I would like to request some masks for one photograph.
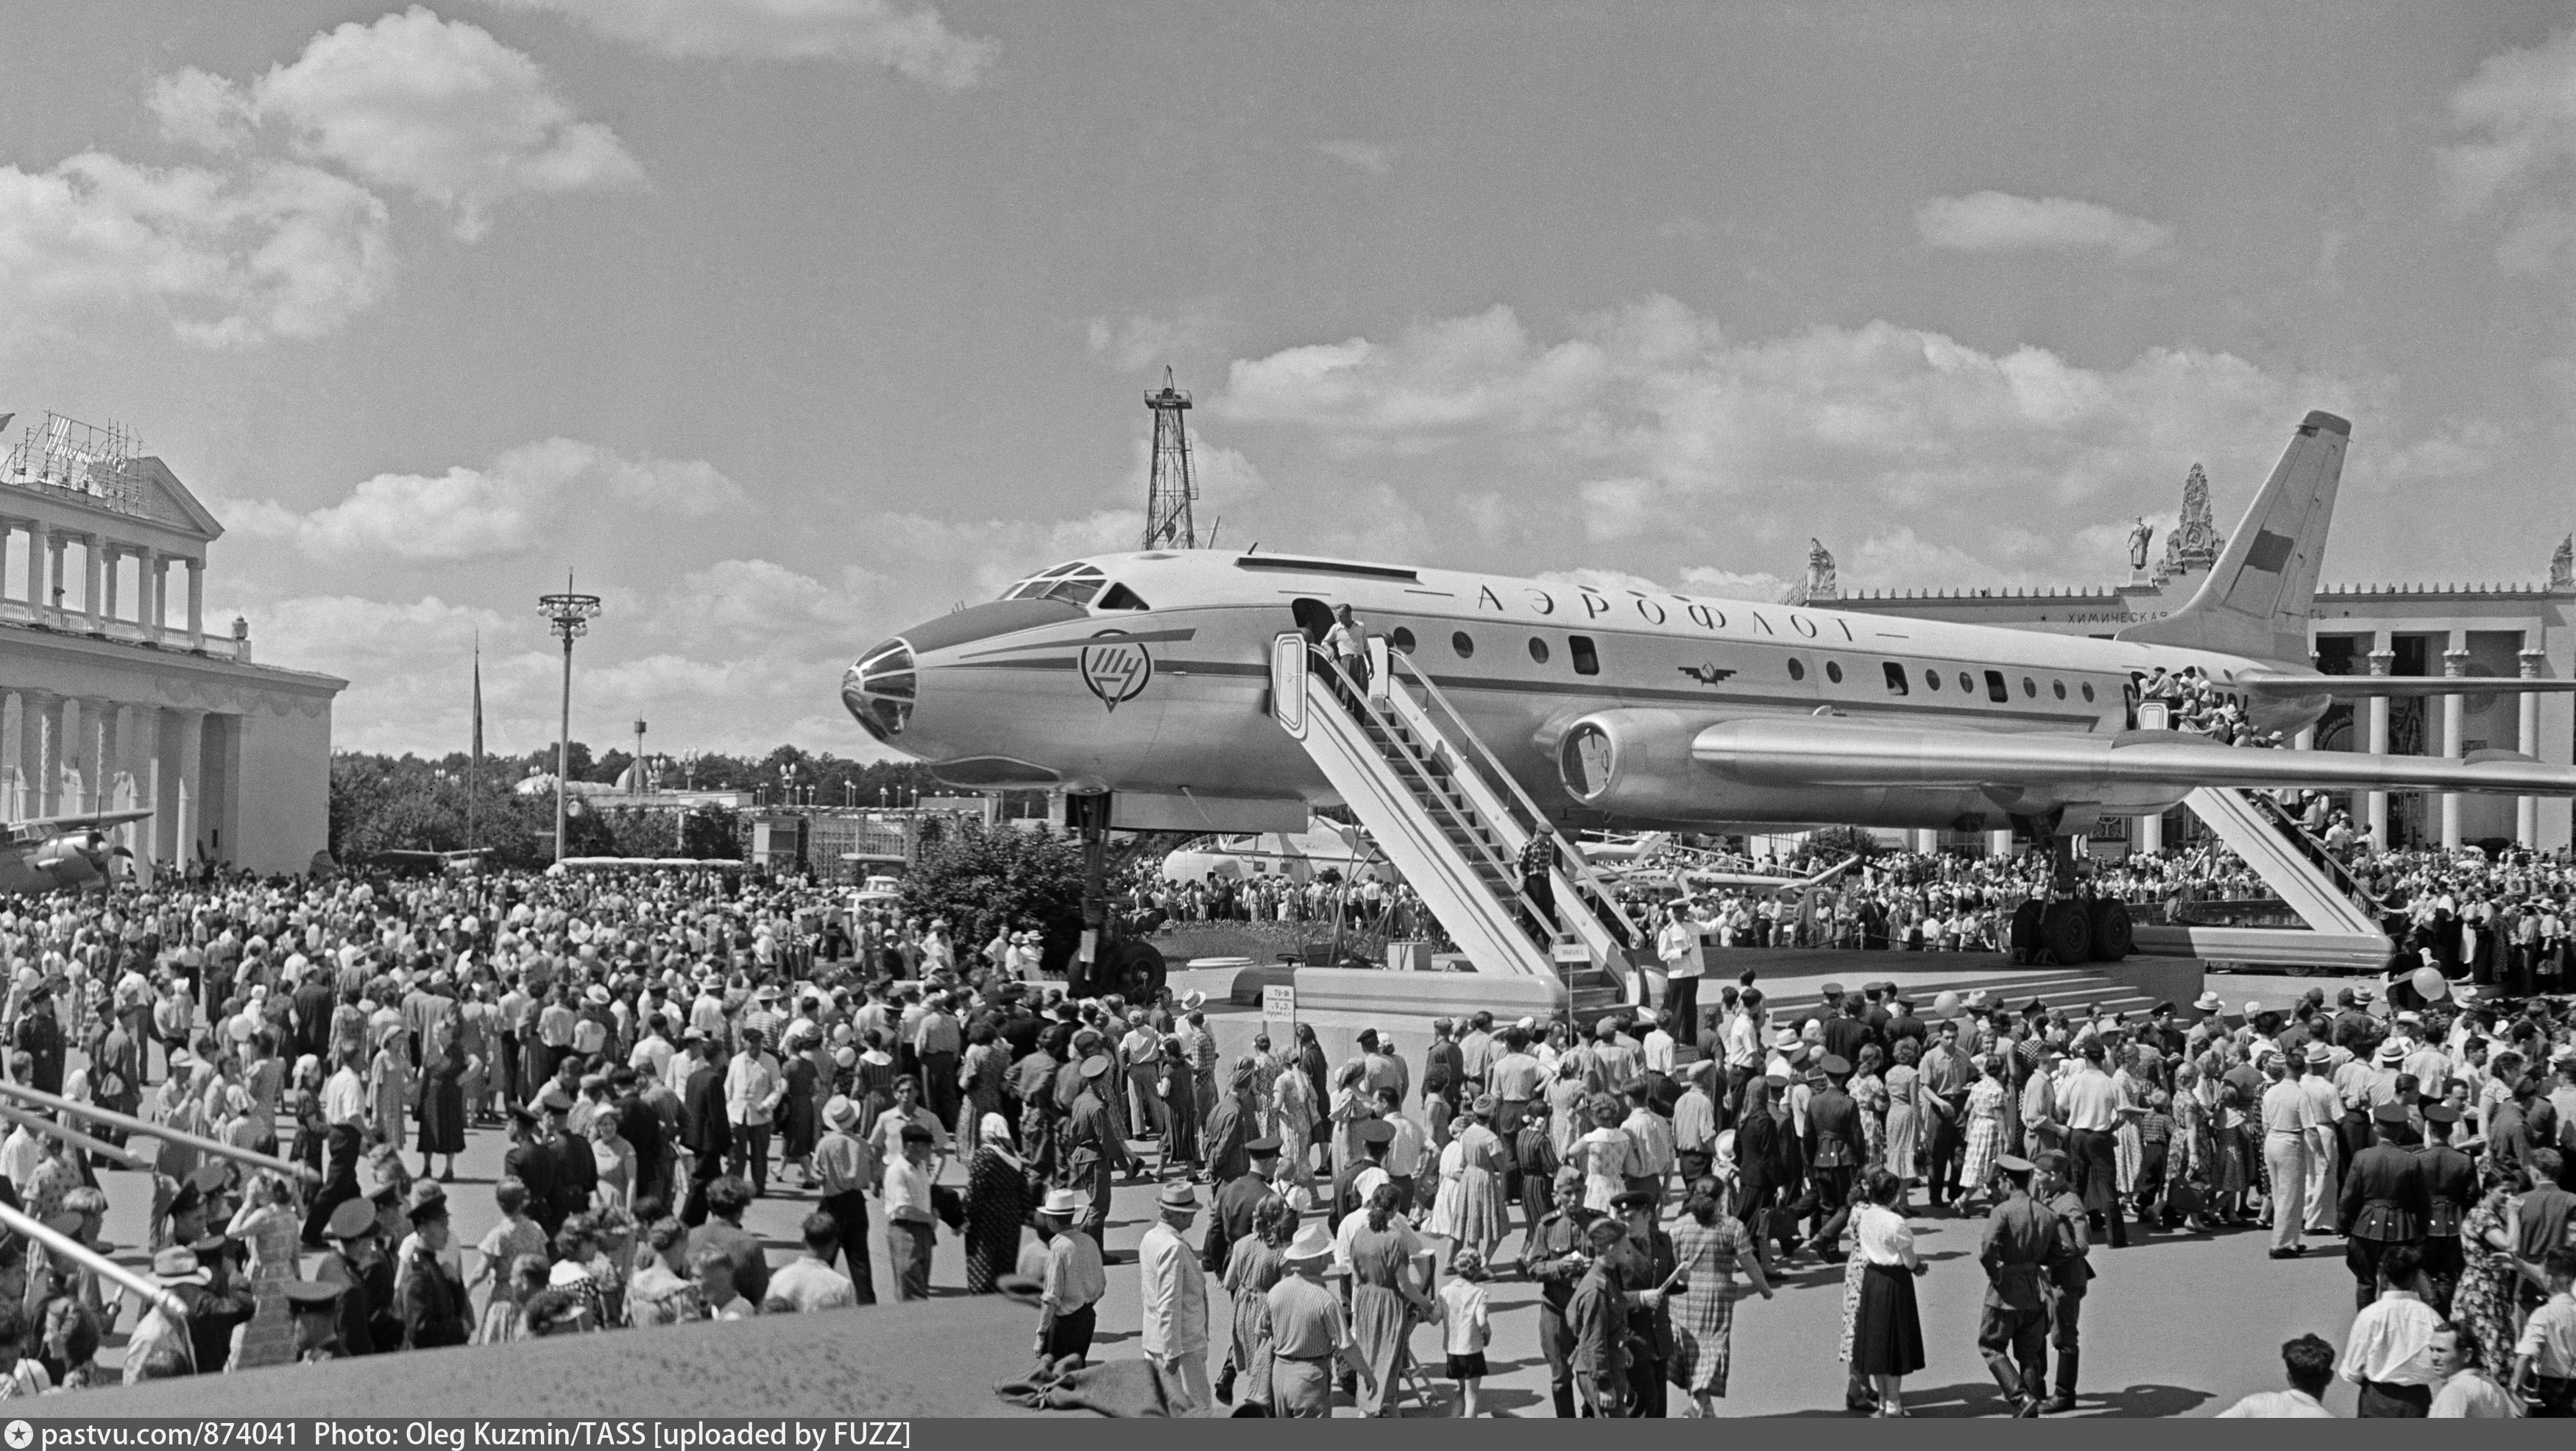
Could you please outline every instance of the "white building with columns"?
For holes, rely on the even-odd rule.
[[[202,618],[207,550],[224,530],[158,458],[125,456],[108,435],[51,417],[9,453],[0,470],[0,811],[13,820],[150,806],[154,817],[116,830],[141,869],[212,862],[266,873],[303,872],[327,843],[331,710],[343,679],[253,664],[247,628],[239,622],[210,635]]]
[[[2314,596],[2310,632],[2313,660],[2326,673],[2459,678],[2460,689],[2443,694],[2338,705],[2296,743],[2303,748],[2457,757],[2485,750],[2511,750],[2563,767],[2576,761],[2576,696],[2480,693],[2474,681],[2497,677],[2576,678],[2576,541],[2561,540],[2542,580],[2528,582],[2325,584]],[[1829,566],[1810,566],[1806,594],[1834,608],[2109,638],[2126,625],[2160,617],[2191,599],[2225,543],[2212,521],[2207,482],[2196,465],[2186,486],[2182,523],[2153,569],[2137,567],[2126,584],[2067,589],[1982,589],[1882,592],[1840,590]],[[2569,799],[2442,793],[2363,793],[2342,803],[2383,842],[2406,849],[2513,842],[2546,851],[2569,851],[2576,829]],[[2140,849],[2156,849],[2194,829],[2188,812],[2102,826]],[[2520,548],[2545,549],[2546,533]]]

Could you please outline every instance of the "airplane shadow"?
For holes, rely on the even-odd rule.
[[[2210,1393],[2172,1385],[2134,1385],[2118,1391],[2082,1393],[2072,1417],[2080,1418],[2165,1418],[2181,1416],[2211,1399]],[[1949,1419],[1983,1417],[2010,1418],[2014,1410],[1991,1381],[1962,1383],[1936,1388],[1905,1387],[1904,1404],[1910,1418]],[[1855,1417],[1862,1414],[1837,1408],[1818,1408],[1789,1413],[1792,1418]]]

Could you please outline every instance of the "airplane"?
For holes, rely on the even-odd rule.
[[[1325,871],[1336,871],[1349,881],[1372,875],[1388,881],[1392,877],[1362,831],[1327,819],[1319,819],[1311,831],[1298,833],[1223,834],[1203,848],[1174,850],[1166,855],[1158,873],[1164,881],[1179,883],[1272,876],[1303,885]]]
[[[2104,639],[1336,558],[1215,550],[1107,553],[1049,567],[981,603],[908,628],[867,651],[844,673],[842,701],[866,731],[962,788],[1035,788],[1185,802],[1197,821],[1233,806],[1249,821],[1335,798],[1321,771],[1269,715],[1271,641],[1295,630],[1320,645],[1338,604],[1429,678],[1561,830],[1708,831],[1764,824],[2018,830],[2057,843],[2063,819],[2163,812],[2200,786],[2576,795],[2576,770],[2497,750],[2457,758],[2231,747],[2188,732],[2140,728],[2141,687],[2154,670],[2196,669],[2260,730],[2301,731],[2343,697],[2453,692],[2454,679],[2324,675],[2308,663],[2310,607],[2352,426],[2329,412],[2302,421],[2211,572],[2185,607]],[[2480,692],[2571,692],[2576,681],[2479,678]]]
[[[37,894],[109,882],[114,858],[132,856],[126,848],[109,845],[109,828],[154,816],[154,808],[147,808],[31,819],[0,826],[0,895]]]

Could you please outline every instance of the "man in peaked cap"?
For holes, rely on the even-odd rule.
[[[2346,1263],[2356,1282],[2356,1309],[2366,1309],[2377,1298],[2379,1261],[2396,1245],[2415,1242],[2423,1235],[2431,1217],[2430,1193],[2421,1161],[2406,1146],[2413,1136],[2407,1107],[2391,1102],[2373,1112],[2374,1143],[2352,1159],[2342,1188],[2338,1213],[2338,1230],[2346,1239]]]
[[[1978,1344],[1991,1374],[2019,1417],[2036,1417],[2046,1388],[2047,1272],[2060,1251],[2054,1216],[2030,1196],[2033,1162],[2007,1153],[1998,1157],[1995,1169],[2005,1191],[1989,1212],[1978,1257],[1990,1280],[1981,1306]]]
[[[326,1231],[334,1247],[317,1268],[316,1279],[335,1288],[337,1337],[343,1355],[368,1355],[399,1347],[399,1322],[393,1311],[393,1271],[378,1243],[378,1220],[374,1205],[364,1198],[345,1200],[332,1211]],[[379,1333],[390,1321],[392,1336],[380,1343]]]

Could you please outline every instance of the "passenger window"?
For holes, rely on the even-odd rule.
[[[2090,682],[2086,682],[2081,685],[2082,698],[2088,703],[2095,701],[2095,688]]]
[[[1787,662],[1787,670],[1791,681],[1803,681],[1805,674],[1805,668],[1802,661],[1792,656]]]
[[[1840,684],[1843,680],[1843,672],[1838,662],[1828,661],[1826,665],[1826,672],[1829,683]]]
[[[2009,703],[2010,697],[2009,687],[2002,672],[1995,670],[1986,670],[1984,674],[1989,700],[1998,703]]]
[[[1909,694],[1908,681],[1903,667],[1895,662],[1883,662],[1883,675],[1888,692],[1896,696],[1905,696]]]
[[[1471,636],[1462,631],[1453,633],[1451,641],[1454,653],[1462,660],[1472,658],[1475,651],[1475,644]]]
[[[1973,694],[1976,688],[1974,679],[1970,672],[1963,670],[1959,673],[1958,680],[1959,688],[1965,693]]]
[[[2051,683],[2055,698],[2062,701],[2067,697],[2066,686],[2062,680],[2056,680]]]
[[[2022,687],[2026,698],[2035,698],[2037,693],[2036,684],[2033,678],[2025,676],[2022,682]]]
[[[1942,687],[1942,677],[1937,669],[1927,668],[1924,673],[1928,689],[1937,693]]]
[[[1097,607],[1103,609],[1141,611],[1150,608],[1143,599],[1121,582],[1111,586],[1098,602]]]
[[[1414,651],[1417,640],[1408,627],[1397,626],[1388,635],[1390,646],[1397,651],[1408,654]]]
[[[1568,639],[1571,662],[1574,670],[1577,674],[1589,676],[1599,674],[1600,668],[1594,640],[1588,636],[1574,635]]]
[[[1549,647],[1543,638],[1533,637],[1528,641],[1528,648],[1531,659],[1536,663],[1543,665],[1547,663],[1550,657]]]

